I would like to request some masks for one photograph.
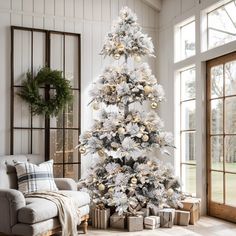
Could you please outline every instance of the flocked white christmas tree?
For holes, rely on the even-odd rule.
[[[92,101],[91,102],[93,108],[99,110],[103,102],[110,109],[101,109],[99,119],[95,120],[91,130],[87,131],[81,135],[79,149],[82,154],[91,155],[97,160],[91,167],[85,179],[81,180],[81,185],[90,193],[94,204],[106,207],[113,207],[120,214],[129,213],[133,214],[143,207],[159,208],[166,207],[176,207],[181,204],[179,203],[181,195],[178,189],[179,185],[178,180],[174,177],[172,167],[166,164],[160,163],[157,153],[155,158],[151,157],[150,151],[158,150],[163,154],[167,153],[166,147],[172,147],[172,135],[163,130],[163,122],[157,114],[158,103],[164,100],[164,91],[162,87],[157,81],[147,63],[141,63],[142,56],[153,56],[154,50],[152,39],[142,32],[140,27],[137,23],[137,17],[129,8],[125,7],[121,11],[117,22],[115,22],[110,33],[106,36],[103,48],[101,54],[112,57],[116,60],[124,59],[124,63],[118,66],[108,66],[99,77],[91,92]],[[145,112],[131,104],[142,104],[146,100],[150,105],[150,112]],[[131,63],[134,59],[137,63]]]

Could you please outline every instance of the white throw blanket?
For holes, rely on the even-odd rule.
[[[35,192],[28,194],[25,195],[25,197],[30,198],[41,198],[46,199],[55,203],[58,209],[59,215],[59,219],[62,229],[62,236],[76,236],[78,235],[77,230],[77,225],[81,223],[79,215],[78,202],[76,201],[71,197],[59,192],[43,191],[39,191],[41,192]]]

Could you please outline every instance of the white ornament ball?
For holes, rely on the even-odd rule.
[[[173,195],[174,191],[172,188],[169,188],[167,191],[167,195],[170,197]]]
[[[151,86],[147,85],[144,87],[144,93],[147,95],[153,92],[153,88]]]
[[[149,136],[145,134],[142,136],[142,141],[147,142],[149,140]]]
[[[137,180],[138,182],[137,178],[133,177],[131,179],[131,183],[133,184],[137,184]]]
[[[139,56],[135,56],[135,60],[136,62],[140,62],[141,61],[141,57]]]
[[[115,60],[119,60],[120,58],[120,54],[119,53],[115,53],[117,54],[113,54],[115,55],[113,56]]]
[[[79,151],[81,154],[85,154],[86,152],[86,148],[83,146],[82,145],[79,149]]]
[[[156,102],[152,102],[151,104],[151,108],[154,109],[156,109],[158,105]]]
[[[118,128],[118,134],[122,135],[125,134],[125,129],[123,127],[119,127],[121,128]]]
[[[99,108],[99,103],[97,102],[93,102],[93,105],[92,106],[94,110],[99,110],[100,106]]]
[[[100,192],[101,191],[104,191],[105,189],[105,185],[103,184],[99,184],[98,188]]]

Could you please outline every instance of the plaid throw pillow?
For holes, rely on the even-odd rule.
[[[15,162],[15,166],[17,174],[18,182],[18,190],[25,194],[33,192],[42,191],[58,191],[58,189],[55,183],[53,175],[53,160],[51,160],[38,165],[26,162]]]

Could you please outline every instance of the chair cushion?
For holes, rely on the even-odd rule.
[[[32,224],[35,223],[50,219],[58,216],[58,210],[56,204],[46,199],[38,198],[26,198],[26,206],[20,209],[18,213],[18,221],[22,223]],[[74,191],[58,191],[74,198],[79,199],[79,207],[82,207],[90,204],[90,198],[88,194],[84,192]]]
[[[53,160],[51,160],[37,165],[27,162],[16,162],[15,165],[18,181],[18,190],[25,194],[28,193],[40,191],[57,191],[58,189],[55,183],[53,175]]]

